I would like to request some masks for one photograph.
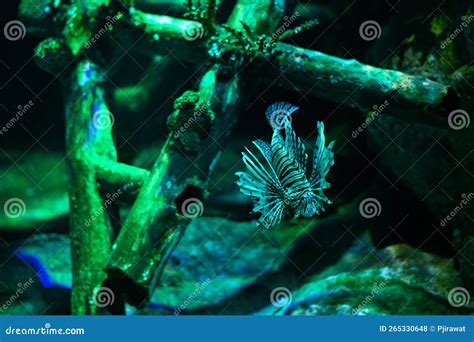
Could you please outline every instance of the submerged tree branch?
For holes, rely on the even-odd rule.
[[[140,186],[144,183],[145,179],[149,176],[150,172],[147,170],[127,164],[121,163],[111,159],[97,156],[98,157],[93,158],[94,162],[95,171],[97,175],[98,180],[112,184],[116,184],[120,185],[132,183]]]
[[[98,311],[95,299],[96,291],[106,277],[105,266],[109,256],[111,244],[111,230],[110,221],[106,212],[103,207],[103,200],[100,195],[95,176],[94,154],[100,154],[112,158],[116,155],[114,146],[109,144],[111,137],[110,127],[101,130],[94,126],[92,119],[94,110],[104,110],[104,116],[107,112],[103,97],[103,91],[98,82],[97,71],[92,63],[85,61],[78,64],[67,88],[70,92],[66,106],[66,140],[69,171],[70,228],[73,275],[72,302],[72,313],[77,315],[94,314]]]
[[[276,82],[278,85],[320,98],[358,108],[364,111],[372,111],[375,106],[379,106],[386,101],[388,102],[382,113],[410,122],[417,122],[433,126],[446,127],[446,122],[450,107],[455,105],[455,98],[447,86],[423,77],[414,76],[397,71],[378,68],[363,64],[355,60],[348,60],[335,57],[319,52],[305,49],[282,43],[278,43],[272,56],[269,58],[270,62],[260,60],[257,66],[261,73],[262,78],[271,83]]]
[[[452,89],[441,83],[422,77],[410,75],[399,71],[378,68],[352,60],[344,59],[283,43],[277,43],[271,53],[263,53],[255,57],[249,69],[260,76],[255,80],[271,84],[277,84],[293,91],[297,91],[305,95],[309,94],[338,103],[344,103],[364,111],[369,111],[386,101],[390,103],[382,113],[410,122],[415,122],[433,126],[446,127],[446,118],[451,109],[456,107],[457,97]],[[207,47],[204,40],[187,41],[181,33],[183,27],[190,26],[193,22],[166,16],[135,13],[140,19],[133,22],[139,30],[150,35],[156,34],[164,39],[160,42],[144,41],[143,51],[154,54],[172,50],[177,57],[191,63],[199,64],[206,60]],[[157,23],[166,22],[164,26]]]

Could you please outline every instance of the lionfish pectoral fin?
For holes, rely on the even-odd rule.
[[[267,161],[271,167],[271,148],[270,144],[262,140],[258,139],[253,141],[253,144],[256,146]]]
[[[260,220],[268,229],[279,222],[283,216],[284,210],[283,200],[281,197],[283,190],[281,184],[272,167],[270,161],[271,156],[268,150],[270,146],[266,146],[264,142],[256,141],[254,143],[265,158],[268,164],[267,168],[259,161],[251,151],[247,149],[242,153],[244,163],[247,168],[246,172],[237,172],[236,174],[239,178],[236,182],[240,189],[241,193],[254,199],[255,203],[252,212],[254,213],[258,212],[262,213]]]
[[[266,229],[269,229],[279,224],[283,218],[286,212],[285,202],[281,199],[277,199],[267,204],[266,208],[260,211],[262,214],[257,223],[257,226],[260,226]]]

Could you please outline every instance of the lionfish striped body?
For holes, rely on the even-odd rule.
[[[322,191],[330,186],[325,177],[334,163],[333,142],[325,147],[324,125],[321,121],[317,123],[318,136],[312,159],[312,171],[310,176],[307,175],[307,168],[308,156],[305,152],[305,147],[302,141],[294,132],[291,125],[290,115],[299,108],[284,102],[274,104],[267,109],[266,114],[268,120],[273,129],[273,135],[270,143],[259,140],[252,141],[264,158],[263,164],[249,149],[242,153],[247,171],[235,173],[239,178],[237,183],[242,193],[254,199],[253,213],[260,212],[261,216],[258,221],[258,225],[266,228],[270,228],[276,225],[287,215],[294,217],[311,217],[324,211],[326,205],[332,203]]]

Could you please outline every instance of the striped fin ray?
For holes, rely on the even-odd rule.
[[[272,140],[271,149],[272,147],[272,165],[278,178],[285,189],[287,189],[287,195],[290,201],[296,200],[300,194],[311,189],[306,177],[305,172],[301,169],[299,167],[290,156],[285,146],[283,139],[277,130],[275,131]]]
[[[262,140],[258,139],[254,141],[253,142],[253,143],[259,150],[268,162],[270,166],[271,164],[271,148],[270,144]]]
[[[237,184],[240,188],[241,193],[254,198],[256,202],[252,211],[253,213],[260,212],[262,213],[257,225],[269,228],[279,223],[286,213],[286,207],[284,201],[284,193],[283,188],[270,163],[271,158],[270,151],[270,147],[266,142],[256,140],[254,144],[262,154],[267,162],[268,166],[268,170],[255,156],[250,150],[246,149],[247,152],[242,153],[244,162],[247,168],[247,172],[239,172],[235,174],[239,177]]]
[[[332,150],[335,142],[331,142],[327,147],[325,146],[324,123],[319,121],[317,124],[318,137],[316,142],[315,149],[313,155],[313,161],[311,178],[311,185],[314,190],[319,189],[324,189],[329,187],[330,185],[325,179],[325,177],[331,168],[334,164],[334,154]]]
[[[281,187],[280,182],[273,171],[268,172],[262,164],[254,155],[251,151],[246,148],[247,153],[245,152],[242,153],[244,162],[247,168],[247,172],[244,173],[240,172],[236,174],[240,177],[241,184],[237,184],[241,186],[241,190],[244,189],[254,190],[256,188],[270,192],[278,192]],[[243,173],[246,175],[242,177]]]
[[[270,202],[263,208],[259,210],[262,214],[258,221],[258,225],[268,229],[279,224],[287,212],[285,204],[282,199],[275,199],[274,201]]]
[[[296,134],[292,128],[291,123],[286,119],[285,126],[285,144],[287,149],[290,156],[299,166],[306,173],[306,168],[308,155],[305,152],[305,147],[302,141]]]

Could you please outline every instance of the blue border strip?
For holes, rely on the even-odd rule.
[[[224,342],[231,341],[319,341],[404,341],[428,342],[447,341],[474,342],[474,316],[368,316],[364,317],[358,316],[271,317],[267,316],[132,316],[128,317],[110,316],[83,317],[65,316],[2,316],[0,320],[0,342],[36,340],[51,341],[69,340],[82,341],[216,341]],[[84,335],[53,335],[54,329],[67,329],[76,328],[84,329]],[[28,331],[20,329],[41,329],[35,331],[35,336],[18,334]]]

